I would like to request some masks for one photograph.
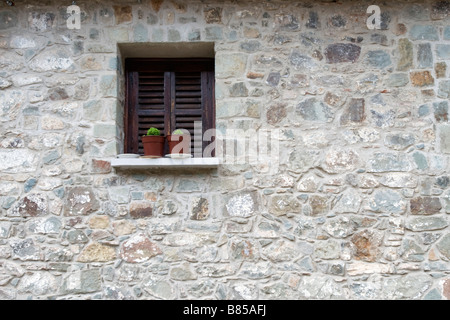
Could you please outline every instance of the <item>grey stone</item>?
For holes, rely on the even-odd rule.
[[[438,125],[439,139],[440,144],[440,148],[441,152],[449,154],[450,152],[450,125],[444,124],[440,125]]]
[[[244,51],[250,53],[252,53],[258,51],[260,48],[261,44],[259,41],[255,40],[251,40],[241,43],[240,48]]]
[[[413,134],[407,133],[392,133],[386,135],[386,139],[385,140],[388,147],[395,150],[402,150],[412,145],[416,142],[415,136]]]
[[[221,53],[216,55],[216,70],[215,70],[217,78],[240,77],[245,72],[247,64],[248,55],[244,53]]]
[[[306,172],[312,168],[318,166],[320,162],[321,156],[321,152],[313,150],[308,150],[305,148],[301,148],[299,149],[295,149],[290,152],[288,160],[288,170],[297,173],[302,173]]]
[[[338,219],[330,220],[327,221],[324,225],[324,230],[331,236],[335,238],[341,239],[346,238],[351,235],[356,231],[357,227],[356,223],[350,219],[346,217],[339,217]]]
[[[100,79],[99,88],[100,88],[100,92],[103,98],[112,97],[116,97],[118,93],[117,90],[117,76],[115,75],[102,75]]]
[[[44,296],[48,294],[51,294],[57,291],[58,287],[58,283],[57,278],[47,271],[46,273],[38,273],[28,274],[24,275],[20,282],[19,287],[19,292],[28,293],[38,296]]]
[[[188,33],[188,40],[191,41],[197,41],[201,40],[201,32],[198,30],[194,30]]]
[[[327,105],[320,101],[315,98],[310,98],[297,105],[296,109],[296,113],[300,114],[304,120],[323,122],[330,122],[334,119],[334,114],[332,110]]]
[[[435,41],[439,40],[439,35],[437,31],[436,27],[435,27],[431,25],[414,25],[410,30],[410,38],[413,40],[424,40]]]
[[[142,24],[137,24],[134,28],[133,33],[133,37],[135,42],[141,42],[148,41],[148,31],[146,26]]]
[[[420,117],[424,117],[430,114],[430,110],[429,106],[425,104],[426,105],[421,105],[418,110],[418,113]]]
[[[10,246],[12,250],[13,259],[14,258],[19,259],[22,261],[36,261],[40,259],[40,248],[35,245],[33,240],[30,238],[26,238],[28,239],[20,240],[13,240],[10,242]]]
[[[438,95],[440,98],[449,99],[450,97],[450,80],[441,80],[439,83]]]
[[[9,237],[10,232],[11,228],[11,223],[7,222],[1,222],[0,225],[0,239],[4,239]]]
[[[418,262],[420,262],[424,260],[425,249],[423,248],[414,240],[406,238],[407,239],[403,239],[401,247],[399,251],[399,253],[405,261]]]
[[[446,26],[444,29],[444,33],[443,34],[444,40],[450,40],[450,26]]]
[[[412,42],[405,38],[403,38],[398,41],[398,48],[399,56],[397,66],[397,70],[400,71],[409,71],[412,67],[413,69],[413,47]]]
[[[392,110],[385,110],[381,111],[373,110],[374,109],[370,110],[371,116],[371,122],[378,127],[379,127],[383,128],[392,126],[395,118],[395,111],[391,109]]]
[[[69,71],[74,69],[74,62],[72,58],[70,53],[64,50],[54,49],[50,49],[38,54],[30,61],[29,66],[33,71],[38,72],[43,72],[52,71],[54,72]]]
[[[418,47],[417,58],[418,64],[418,68],[432,68],[433,64],[433,55],[431,49],[431,45],[430,43],[427,43],[423,44],[419,44]]]
[[[310,11],[309,14],[309,18],[305,25],[308,28],[312,29],[316,29],[320,28],[321,24],[320,25],[319,15],[316,13],[318,12]]]
[[[72,230],[67,233],[67,240],[72,244],[81,244],[89,242],[89,238],[86,235],[82,230]]]
[[[26,192],[26,193],[30,191],[32,190],[30,189],[34,189],[33,188],[37,183],[37,179],[33,178],[31,178],[27,180],[24,184],[24,192]]]
[[[353,44],[337,43],[328,46],[325,50],[325,56],[327,60],[327,63],[333,63],[354,62],[358,60],[361,51],[361,47]]]
[[[205,34],[206,40],[222,40],[223,38],[223,31],[222,27],[214,26],[210,27],[206,27],[205,30]]]
[[[244,82],[237,82],[239,83],[234,83],[230,89],[230,96],[233,97],[244,97],[248,96],[248,90]]]
[[[28,228],[31,232],[35,233],[46,234],[57,234],[59,233],[62,226],[61,220],[55,217],[51,217],[49,218],[43,218],[35,220],[33,220],[30,224]]]
[[[338,213],[358,213],[362,202],[362,200],[358,192],[354,189],[346,189],[348,190],[344,191],[338,200],[334,208],[334,211]]]
[[[281,77],[280,73],[278,72],[271,72],[268,76],[266,80],[266,83],[271,86],[274,87],[275,87],[279,84]]]
[[[179,266],[173,267],[170,271],[170,278],[174,280],[181,281],[195,280],[197,277],[195,273],[190,267],[188,263],[184,263]]]
[[[334,259],[338,259],[340,257],[341,249],[339,242],[335,240],[326,240],[324,241],[318,241],[315,248],[314,252],[314,256],[319,259],[330,260]]]
[[[401,87],[406,86],[409,82],[409,78],[408,74],[404,73],[393,73],[395,74],[390,74],[388,80],[387,78],[386,85],[389,87]]]
[[[368,203],[368,208],[372,211],[382,213],[401,214],[406,211],[407,203],[399,192],[387,189],[385,190],[377,190],[371,197]]]
[[[372,34],[370,38],[372,44],[373,43],[378,44],[386,46],[388,43],[387,36],[383,34],[375,33],[376,34]]]
[[[368,64],[376,68],[383,69],[391,65],[391,61],[389,53],[386,52],[382,50],[376,50],[374,51],[370,51],[368,52],[366,60],[367,60]]]
[[[381,178],[380,183],[385,186],[391,188],[413,188],[417,187],[418,183],[418,180],[416,176],[411,174],[405,173],[391,173],[386,175],[385,175]]]
[[[450,177],[448,176],[441,176],[436,178],[436,185],[437,185],[442,188],[445,189],[450,185]]]
[[[196,180],[189,179],[185,178],[183,178],[179,180],[175,188],[176,191],[179,192],[197,192],[201,191],[201,187]]]
[[[294,242],[282,240],[279,240],[264,248],[263,249],[263,254],[271,261],[276,263],[277,262],[289,261],[299,256],[300,252],[298,247]]]
[[[446,60],[450,59],[450,44],[437,44],[436,46],[436,50],[437,56],[439,59]]]
[[[442,102],[437,102],[433,103],[433,105],[434,115],[437,122],[448,122],[449,118],[448,109],[449,109],[448,102],[446,101],[440,101]],[[449,90],[450,88],[450,80],[449,82]]]
[[[296,49],[294,49],[291,53],[289,57],[289,61],[292,66],[297,70],[301,70],[305,69],[312,70],[316,68],[317,66],[316,61],[315,63],[314,59],[309,56],[305,55]]]
[[[426,294],[423,298],[423,300],[442,300],[442,297],[438,289],[434,288]]]
[[[338,15],[333,15],[330,20],[330,24],[334,27],[337,28],[341,28],[346,26],[347,21],[344,16],[337,14]]]
[[[374,154],[373,158],[369,159],[368,163],[367,172],[405,172],[411,170],[411,165],[406,155],[402,153],[384,153],[380,152]]]
[[[426,156],[422,153],[417,151],[412,154],[412,155],[414,162],[418,170],[425,170],[429,168],[428,162]]]
[[[403,277],[389,279],[385,279],[383,286],[383,299],[396,300],[404,299],[407,300],[418,299],[430,288],[432,284],[432,280],[427,274],[423,274],[411,275],[401,276]]]
[[[249,217],[253,215],[257,212],[258,208],[257,194],[254,192],[242,192],[238,194],[231,195],[227,197],[225,206],[226,212],[229,216],[236,217],[241,217],[245,218]]]
[[[449,224],[445,218],[439,217],[419,217],[415,218],[408,219],[405,225],[407,229],[415,232],[430,231],[445,229]]]
[[[444,235],[436,245],[436,246],[441,254],[442,253],[447,259],[450,259],[450,233],[448,233]]]

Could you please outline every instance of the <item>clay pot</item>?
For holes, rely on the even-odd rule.
[[[144,156],[157,158],[158,157],[162,157],[164,152],[164,144],[165,140],[164,136],[142,136],[142,140],[144,151]]]

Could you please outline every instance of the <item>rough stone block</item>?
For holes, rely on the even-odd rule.
[[[397,64],[397,70],[400,71],[406,71],[410,70],[413,66],[413,47],[412,42],[405,38],[403,38],[399,40],[398,45],[399,56]]]
[[[450,58],[450,45],[448,44],[437,44],[436,47],[436,51],[438,59],[445,60],[449,60]]]
[[[446,99],[449,99],[450,97],[450,80],[443,80],[439,82],[438,97]]]
[[[327,63],[334,63],[353,62],[357,61],[359,57],[362,48],[354,44],[337,43],[328,46],[325,50],[325,56],[327,60]]]
[[[162,252],[159,247],[143,234],[141,233],[132,237],[124,242],[121,247],[120,255],[123,260],[130,263],[137,263],[144,262],[157,255],[162,254]]]
[[[296,109],[296,113],[300,114],[304,120],[323,122],[330,122],[334,119],[334,114],[332,110],[327,105],[320,101],[315,98],[310,98],[297,105]]]
[[[441,152],[445,153],[450,154],[450,125],[439,125],[438,128],[439,136],[440,148]]]
[[[417,58],[418,64],[418,68],[432,68],[433,66],[433,56],[430,43],[427,43],[423,44],[419,44],[418,47]]]
[[[415,72],[411,72],[410,75],[411,83],[415,86],[421,87],[434,85],[434,79],[430,72],[431,71],[419,71]]]
[[[66,202],[64,207],[64,211],[65,215],[70,216],[86,215],[99,209],[99,204],[97,199],[94,193],[91,188],[83,187],[72,187],[67,189],[67,197]]]
[[[442,205],[439,198],[437,197],[416,197],[418,198],[411,199],[410,202],[410,209],[412,214],[415,215],[429,215],[439,213],[442,208]]]
[[[217,78],[221,78],[238,77],[244,74],[246,70],[247,64],[248,55],[243,53],[220,53],[216,55],[216,70],[215,70]]]
[[[409,35],[410,33],[410,38],[413,40],[424,40],[435,41],[439,40],[439,35],[437,30],[435,26],[429,25],[414,25],[411,29]]]

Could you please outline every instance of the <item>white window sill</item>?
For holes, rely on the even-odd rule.
[[[217,168],[220,163],[219,158],[193,158],[183,159],[161,158],[157,158],[153,159],[149,158],[116,158],[111,160],[111,166],[115,168],[128,169],[140,169],[163,168]]]

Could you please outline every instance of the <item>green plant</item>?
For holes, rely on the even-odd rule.
[[[175,135],[182,135],[185,133],[180,129],[175,130],[172,134]]]
[[[160,134],[160,130],[156,128],[152,127],[150,128],[149,128],[147,132],[147,136],[159,136]]]

